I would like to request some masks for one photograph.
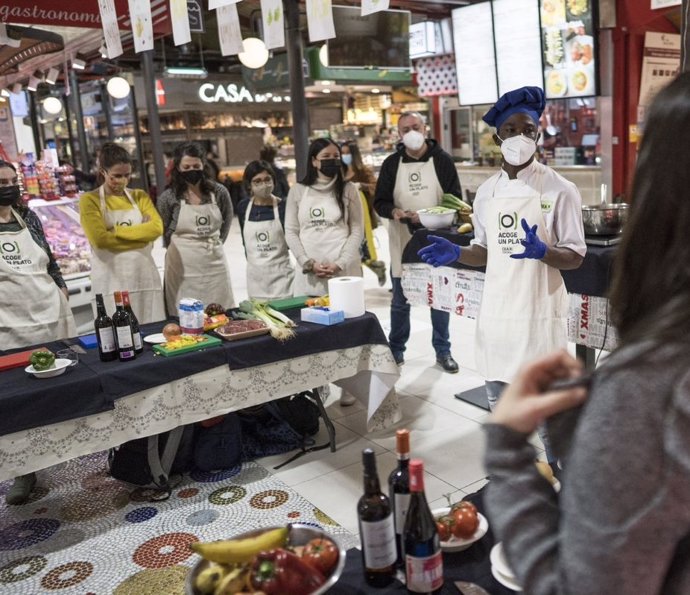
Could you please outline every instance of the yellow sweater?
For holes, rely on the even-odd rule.
[[[118,252],[142,248],[163,234],[163,223],[152,201],[145,191],[138,189],[129,189],[133,199],[141,212],[145,222],[137,225],[129,226],[121,226],[117,225],[111,230],[106,229],[105,219],[100,207],[100,198],[98,190],[85,193],[81,196],[79,205],[81,225],[92,247]],[[131,204],[126,196],[106,195],[105,200],[108,210],[128,210],[132,208]]]

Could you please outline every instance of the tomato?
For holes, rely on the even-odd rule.
[[[451,536],[451,529],[449,523],[445,522],[441,519],[436,519],[436,525],[440,540],[444,542],[449,540]]]
[[[477,514],[478,510],[474,504],[468,501],[463,500],[463,501],[458,502],[452,506],[452,511],[454,511],[458,509],[468,509],[472,511],[476,514]]]
[[[475,532],[479,525],[479,520],[477,513],[468,508],[460,508],[453,511],[452,513],[455,523],[453,529],[454,536],[458,538],[466,539],[472,536]]]
[[[326,538],[314,538],[307,543],[303,551],[302,558],[308,565],[321,571],[324,576],[328,577],[334,569],[337,563],[339,555],[339,551],[334,542]]]

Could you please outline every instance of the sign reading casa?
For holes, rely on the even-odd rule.
[[[199,86],[198,94],[201,100],[207,103],[218,103],[223,101],[227,103],[281,103],[291,101],[289,96],[276,95],[269,93],[259,94],[261,93],[252,94],[245,86],[232,83],[224,85],[223,84],[206,82]]]

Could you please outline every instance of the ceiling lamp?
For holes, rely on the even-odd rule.
[[[48,114],[55,115],[60,114],[63,108],[62,103],[59,98],[50,96],[43,100],[42,105],[44,109]]]
[[[73,69],[78,70],[84,70],[86,66],[86,62],[84,58],[81,54],[78,53],[75,58],[73,58],[71,62],[72,66]]]
[[[324,43],[321,47],[319,51],[319,59],[322,65],[326,67],[330,66],[329,65],[328,54],[328,50],[327,43]]]
[[[39,85],[42,81],[43,76],[41,72],[37,71],[30,76],[27,88],[29,91],[33,91],[35,92]]]
[[[3,97],[8,97],[10,96],[10,92],[5,88],[4,88],[0,91],[0,95]]]
[[[267,63],[269,56],[269,52],[263,40],[253,37],[249,37],[243,40],[243,52],[239,53],[238,57],[241,63],[248,68],[253,69],[259,69]]]
[[[204,79],[208,77],[208,71],[203,67],[187,67],[178,66],[174,67],[167,67],[163,69],[163,77],[175,78]]]
[[[51,85],[55,85],[58,77],[60,73],[60,70],[56,68],[52,67],[51,67],[48,72],[46,76],[45,82]]]
[[[118,76],[114,76],[107,82],[106,89],[110,96],[117,99],[122,99],[127,97],[130,93],[130,85],[128,81],[122,77]]]

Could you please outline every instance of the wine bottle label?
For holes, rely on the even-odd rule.
[[[410,494],[400,494],[396,493],[394,496],[395,518],[395,529],[397,534],[402,534],[405,525],[405,521],[410,499]]]
[[[397,555],[394,526],[393,515],[389,514],[386,518],[380,521],[371,522],[365,521],[360,521],[360,531],[365,564],[366,568],[373,569],[380,569],[387,568],[396,562]]]
[[[116,350],[116,347],[114,335],[112,327],[98,329],[98,334],[100,342],[102,353],[110,353]]]
[[[142,349],[143,348],[143,344],[140,332],[135,332],[137,333],[133,333],[134,346],[137,351]]]
[[[428,593],[437,589],[443,585],[443,562],[440,548],[434,555],[427,557],[415,557],[408,555],[406,557],[406,584],[408,591],[415,593]]]
[[[122,356],[127,357],[134,354],[134,347],[131,329],[128,325],[123,327],[116,327],[117,337],[117,342]]]

